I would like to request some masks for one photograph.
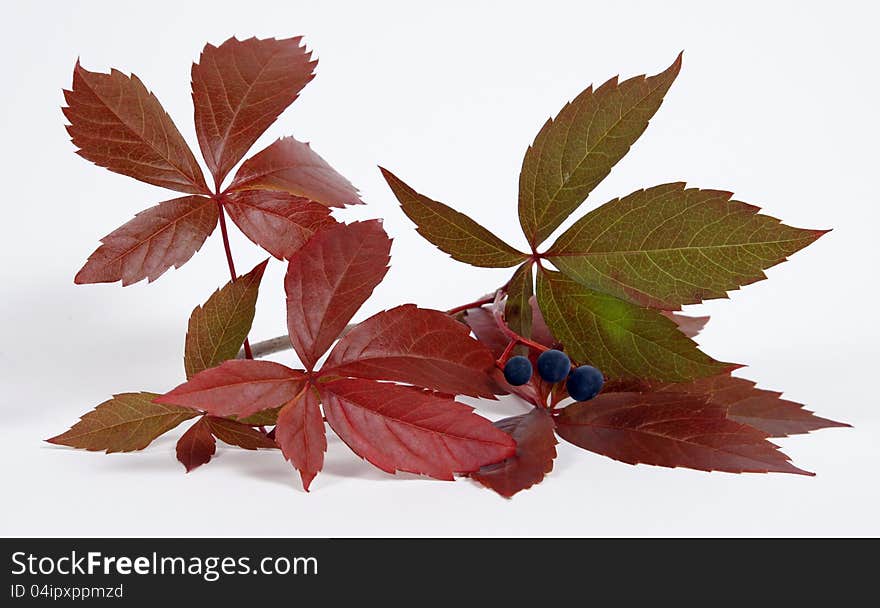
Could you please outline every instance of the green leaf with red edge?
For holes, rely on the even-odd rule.
[[[579,364],[588,363],[600,369],[606,378],[647,378],[666,381],[681,382],[729,371],[737,366],[716,361],[699,350],[694,342],[680,331],[676,323],[657,311],[640,307],[615,297],[588,289],[558,273],[542,269],[538,274],[537,297],[543,315],[554,336],[563,344],[570,357]]]
[[[298,96],[303,87],[312,80],[317,62],[301,43],[301,37],[277,40],[251,38],[241,41],[232,37],[219,46],[206,45],[198,62],[192,65],[192,91],[196,131],[200,147],[209,169],[218,185],[260,136]]]
[[[419,194],[389,171],[380,167],[382,174],[400,203],[405,214],[416,224],[417,230],[422,236],[455,259],[478,267],[511,267],[525,261],[528,256],[512,247],[467,216],[443,204]]]
[[[159,396],[154,393],[140,392],[117,394],[111,399],[100,404],[93,410],[87,413],[69,430],[45,441],[50,443],[95,451],[104,451],[108,453],[135,451],[145,448],[156,438],[177,426],[185,420],[195,417],[198,413],[188,408],[156,403],[154,399]]]
[[[546,122],[525,154],[520,174],[519,191],[519,217],[522,228],[533,248],[545,240],[582,203],[597,184],[608,175],[612,168],[629,150],[632,145],[644,131],[680,70],[681,54],[666,71],[651,77],[638,76],[620,83],[615,76],[595,91],[590,87],[564,106],[556,117]]]
[[[278,259],[290,259],[317,231],[337,224],[327,207],[304,198],[285,193],[260,190],[248,190],[225,194],[222,198],[224,208],[235,223],[250,240]]]
[[[275,432],[276,441],[280,447],[285,458],[290,461],[300,474],[304,490],[308,491],[312,481],[323,467],[324,456],[327,446],[324,422],[318,396],[314,389],[309,388],[298,397],[285,405],[280,411]]]
[[[278,140],[243,163],[228,190],[237,191],[258,189],[285,192],[296,196],[303,197],[330,207],[342,207],[346,205],[361,203],[358,191],[350,182],[335,170],[305,142],[301,142],[291,137],[285,137]]]
[[[534,294],[534,282],[531,263],[527,263],[520,266],[516,271],[506,287],[507,296],[504,311],[504,318],[509,328],[523,337],[530,338],[532,331],[532,312],[530,300]]]
[[[637,191],[621,199],[616,199],[587,214],[561,235],[545,255],[559,270],[587,287],[645,306],[670,310],[709,299],[727,297],[727,292],[766,278],[763,270],[786,260],[788,256],[810,244],[825,232],[788,227],[775,218],[760,214],[757,207],[733,200],[730,192],[685,188],[685,183],[672,183]]]
[[[510,436],[495,427],[487,420],[475,414],[471,408],[455,401],[451,397],[410,387],[359,379],[344,379],[318,384],[327,421],[337,434],[354,452],[386,472],[404,471],[452,481],[454,473],[469,473],[512,456],[515,452],[515,442]]]
[[[496,385],[489,375],[495,366],[495,358],[486,347],[470,337],[468,327],[442,312],[417,308],[414,304],[407,304],[377,314],[359,324],[342,337],[330,353],[321,371],[322,376],[338,376],[402,382],[451,394],[457,394],[492,398]]]
[[[525,414],[500,420],[495,423],[496,427],[510,435],[516,442],[516,455],[501,462],[485,466],[469,476],[476,481],[503,496],[509,498],[518,492],[527,489],[540,482],[552,470],[556,452],[557,441],[554,433],[555,425],[552,417],[547,410],[537,408]]]
[[[189,196],[162,202],[137,214],[134,218],[102,239],[102,245],[92,253],[87,262],[75,277],[75,283],[82,284],[122,281],[123,287],[135,283],[145,278],[151,283],[173,266],[180,267],[190,259],[215,229],[218,219],[218,206],[212,199],[200,196]]]
[[[690,338],[697,336],[703,329],[708,322],[710,318],[709,316],[694,316],[684,315],[680,313],[668,311],[662,311],[662,314],[676,323],[683,334]]]
[[[198,373],[185,383],[155,399],[156,403],[177,405],[201,410],[216,416],[227,416],[248,417],[262,410],[279,407],[289,401],[301,391],[306,381],[306,376],[301,372],[273,362],[248,360],[229,360],[216,367]]]
[[[331,346],[357,311],[384,277],[388,269],[391,242],[377,219],[333,227],[319,232],[290,259],[285,280],[285,289],[287,296],[287,320],[290,340],[306,369],[312,369],[320,356]]]
[[[70,124],[66,127],[79,155],[100,166],[147,183],[191,194],[204,194],[209,193],[201,168],[175,125],[156,98],[135,75],[128,76],[114,69],[108,74],[87,71],[77,62],[74,69],[72,90],[63,91],[68,106],[62,109]]]
[[[589,402],[577,403],[564,409],[556,419],[557,433],[565,440],[584,449],[630,464],[648,464],[667,467],[683,467],[706,471],[747,472],[758,473],[777,472],[813,475],[794,466],[778,447],[768,441],[764,432],[726,418],[726,408],[708,403],[705,397],[680,393],[642,393],[622,392],[601,394]]]
[[[250,272],[235,279],[213,293],[204,305],[196,307],[190,316],[184,351],[184,365],[187,378],[192,378],[195,374],[218,365],[226,360],[235,358],[250,330],[254,319],[256,302],[260,285],[268,260],[259,264]]]
[[[258,430],[238,421],[212,416],[205,416],[207,421],[214,436],[227,444],[249,450],[255,450],[261,448],[269,449],[278,447],[274,441]]]
[[[176,445],[177,458],[188,472],[210,461],[216,451],[216,442],[207,417],[203,416],[180,437]]]

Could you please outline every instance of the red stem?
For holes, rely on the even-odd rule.
[[[493,312],[493,316],[499,329],[511,340],[527,346],[540,352],[550,350],[545,346],[537,343],[522,336],[510,329],[503,317],[503,310],[500,304],[503,291],[499,290],[494,299]]]
[[[219,223],[227,261],[231,278],[233,282],[238,278],[234,264],[225,217],[225,211],[221,201],[217,198],[217,202],[219,210]],[[248,359],[253,359],[253,355],[248,337],[246,337],[243,344],[245,357]]]
[[[455,307],[446,311],[446,314],[452,315],[472,309],[481,307],[486,304],[492,303],[495,297],[494,294],[490,295],[472,302]]]

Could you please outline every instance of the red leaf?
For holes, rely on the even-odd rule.
[[[63,111],[70,124],[67,129],[80,155],[100,166],[151,184],[193,194],[209,193],[201,168],[178,130],[157,99],[135,75],[129,77],[114,69],[110,74],[91,72],[83,68],[78,61],[74,69],[72,90],[64,92],[67,105]]]
[[[509,342],[508,338],[499,328],[492,313],[489,309],[483,307],[470,309],[464,314],[464,321],[469,327],[478,340],[491,350],[496,358],[500,357],[503,353]]]
[[[324,376],[334,375],[403,382],[452,394],[493,397],[495,385],[488,374],[494,367],[495,359],[487,348],[469,336],[468,327],[442,312],[417,308],[414,304],[407,304],[377,314],[358,325],[339,341],[330,354],[322,370]]]
[[[131,220],[102,239],[102,244],[91,256],[75,278],[75,283],[80,284],[122,281],[123,286],[135,283],[145,278],[151,283],[173,266],[179,267],[189,260],[214,230],[218,219],[218,206],[209,198],[198,196],[189,196],[163,202],[139,213]]]
[[[171,404],[199,409],[216,416],[231,416],[246,417],[263,410],[280,406],[289,401],[302,389],[306,377],[302,373],[277,363],[265,361],[241,360],[229,360],[219,366],[198,373],[188,381],[154,400],[156,403]]]
[[[543,480],[544,476],[552,470],[556,452],[555,446],[557,442],[554,432],[554,422],[547,410],[536,408],[525,414],[497,421],[495,426],[512,436],[516,443],[516,455],[498,463],[482,467],[479,471],[470,475],[475,480],[505,497],[510,498],[519,491],[527,489]]]
[[[279,259],[289,259],[297,251],[319,230],[336,224],[327,207],[303,198],[280,192],[272,192],[260,190],[251,190],[226,194],[223,198],[224,207],[236,224],[249,239]]]
[[[318,233],[290,259],[285,284],[287,299],[287,320],[290,339],[303,364],[309,369],[313,369],[315,363],[339,336],[349,321],[384,277],[388,269],[390,242],[378,219],[333,227]]]
[[[687,337],[692,338],[699,334],[705,326],[709,320],[710,316],[690,316],[681,314],[676,312],[666,311],[662,311],[662,314],[675,321],[679,328]]]
[[[308,143],[300,142],[292,137],[286,137],[278,140],[243,163],[228,190],[233,191],[259,189],[286,192],[293,195],[303,197],[327,206],[336,207],[361,203],[357,189],[346,179],[332,168],[323,158],[313,151]]]
[[[275,442],[257,429],[237,421],[207,415],[204,419],[208,422],[212,433],[215,437],[228,444],[248,450],[255,450],[259,448],[277,448]]]
[[[180,437],[177,443],[176,450],[178,460],[182,463],[188,472],[210,461],[216,450],[216,442],[209,423],[206,417],[202,417]]]
[[[763,432],[726,418],[726,408],[710,404],[702,397],[677,393],[622,393],[604,393],[589,402],[577,403],[565,408],[557,418],[557,433],[564,439],[582,448],[630,464],[642,463],[668,467],[684,467],[706,471],[718,470],[735,473],[750,472],[780,472],[813,475],[792,465],[778,447],[767,441]]]
[[[503,460],[515,454],[515,443],[512,438],[473,412],[472,408],[456,402],[450,397],[423,391],[417,388],[357,379],[346,379],[319,384],[327,420],[333,429],[353,451],[384,471],[393,473],[397,470],[423,474],[440,479],[453,480],[453,474],[474,472],[483,466]]]
[[[311,54],[301,44],[301,37],[280,40],[251,38],[243,41],[231,38],[218,47],[208,44],[204,49],[197,64],[192,67],[192,94],[195,111],[195,123],[199,144],[207,164],[218,185],[258,138],[297,97],[304,86],[312,80],[317,60],[311,61]]]
[[[323,416],[320,407],[318,397],[313,389],[305,390],[301,397],[286,404],[280,411],[275,432],[276,440],[284,455],[300,473],[304,490],[308,491],[311,482],[323,466],[324,454],[327,447]]]

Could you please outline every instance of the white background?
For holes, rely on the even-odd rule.
[[[696,3],[576,2],[182,2],[21,2],[5,7],[0,43],[3,83],[0,99],[2,345],[0,349],[2,498],[0,532],[5,535],[432,535],[878,535],[880,526],[877,306],[878,142],[877,15],[870,2],[779,2]],[[554,472],[539,486],[507,501],[467,480],[450,483],[379,472],[331,439],[325,470],[305,494],[293,469],[274,451],[257,454],[221,447],[215,461],[187,476],[173,457],[178,428],[141,453],[108,456],[42,444],[113,393],[137,390],[165,391],[183,380],[181,356],[188,313],[228,278],[218,234],[190,262],[152,284],[73,286],[73,276],[101,237],[144,208],[175,195],[91,165],[73,153],[60,108],[77,56],[87,69],[135,72],[157,95],[196,151],[188,73],[206,40],[216,44],[230,36],[304,36],[320,58],[317,78],[258,142],[257,150],[284,133],[304,139],[360,188],[368,205],[341,213],[344,218],[383,217],[394,242],[392,271],[357,318],[406,301],[443,309],[471,300],[505,281],[509,270],[479,270],[451,260],[415,234],[375,167],[385,165],[419,190],[466,212],[515,245],[524,245],[516,220],[517,176],[524,150],[546,118],[593,81],[659,72],[684,48],[683,70],[644,136],[591,196],[585,208],[645,186],[683,179],[696,186],[725,189],[796,226],[835,230],[769,273],[770,279],[700,308],[714,316],[699,342],[717,359],[748,363],[742,374],[854,429],[833,429],[781,441],[788,455],[818,477],[719,474],[626,465],[561,444]],[[282,263],[270,264],[252,335],[257,340],[283,333]],[[232,242],[240,271],[248,270],[264,256],[236,231]],[[522,411],[516,403],[480,404],[491,418]]]

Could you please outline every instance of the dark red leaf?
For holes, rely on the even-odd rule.
[[[280,40],[251,38],[243,41],[231,38],[218,47],[208,44],[204,49],[197,64],[192,67],[192,94],[195,111],[195,123],[199,144],[207,164],[218,185],[259,137],[296,98],[301,90],[314,76],[314,69],[317,63],[301,43],[301,37]]]
[[[309,199],[327,206],[336,207],[361,203],[357,189],[345,178],[333,169],[322,157],[312,150],[309,144],[298,141],[292,137],[286,137],[278,140],[243,163],[236,175],[229,189],[234,191],[258,189],[284,192]]]
[[[202,417],[180,437],[177,443],[176,450],[178,460],[182,463],[188,472],[210,461],[216,450],[216,442],[209,423],[206,417]]]
[[[114,69],[108,74],[87,71],[78,61],[74,69],[72,90],[64,92],[67,105],[63,111],[70,124],[67,129],[80,155],[98,165],[148,183],[191,194],[208,193],[201,168],[178,130],[157,99],[135,75],[129,77]]]
[[[487,420],[473,413],[473,409],[455,401],[450,397],[410,387],[359,379],[344,379],[319,384],[327,420],[333,429],[353,451],[384,471],[392,473],[398,470],[427,475],[439,479],[452,480],[454,473],[474,472],[483,466],[503,460],[515,454],[515,442],[510,436],[496,428]]]
[[[312,369],[318,359],[334,342],[357,311],[384,277],[388,269],[390,242],[378,219],[333,227],[318,233],[290,259],[285,282],[288,328],[291,341],[302,362],[308,369]]]
[[[509,343],[509,339],[499,328],[491,311],[487,307],[469,309],[464,315],[464,321],[470,328],[476,338],[488,348],[490,349],[496,358],[500,357]]]
[[[215,437],[228,444],[248,450],[255,450],[259,448],[276,448],[277,446],[274,441],[258,430],[252,427],[230,419],[211,416],[204,417],[208,421],[211,430]]]
[[[246,360],[229,360],[219,366],[198,373],[187,382],[154,400],[157,403],[172,404],[198,409],[217,416],[231,416],[246,417],[263,410],[280,406],[289,401],[300,392],[306,379],[303,373],[273,362]]]
[[[642,463],[668,467],[684,467],[707,471],[717,470],[735,473],[750,472],[780,472],[812,475],[792,465],[778,447],[766,440],[766,433],[726,418],[726,408],[708,403],[705,397],[676,393],[622,393],[604,393],[589,402],[577,403],[565,408],[557,418],[557,432],[564,439],[582,448],[630,464]]]
[[[121,280],[124,287],[146,278],[151,283],[173,266],[179,267],[189,260],[214,230],[218,219],[218,205],[209,198],[198,196],[189,196],[163,202],[139,213],[131,220],[102,239],[102,244],[91,256],[75,278],[76,284],[113,282]]]
[[[314,390],[308,389],[298,398],[286,404],[280,411],[275,432],[275,438],[284,455],[300,473],[304,490],[308,491],[311,482],[323,467],[324,456],[327,446],[323,417],[320,407],[318,396]]]
[[[556,452],[555,446],[557,442],[554,432],[554,422],[547,410],[536,408],[525,414],[496,421],[495,426],[510,435],[516,442],[516,455],[498,463],[485,466],[470,476],[483,485],[508,498],[520,491],[527,489],[543,480],[544,476],[552,470]]]
[[[226,194],[223,198],[224,207],[236,224],[249,239],[279,259],[288,259],[297,251],[319,230],[336,224],[327,207],[303,198],[280,192],[273,192],[261,190],[249,190]]]
[[[414,304],[408,304],[377,314],[356,326],[341,339],[331,352],[322,370],[323,375],[334,375],[403,382],[452,394],[489,397],[494,395],[495,383],[489,376],[496,360],[486,347],[470,337],[468,327],[442,312],[417,308]]]

